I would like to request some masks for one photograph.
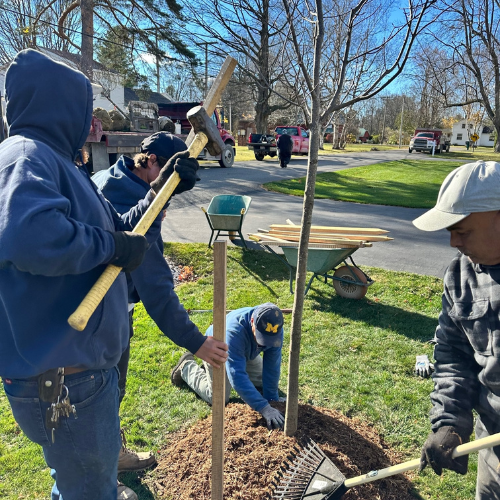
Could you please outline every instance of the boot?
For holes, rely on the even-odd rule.
[[[138,500],[138,497],[136,493],[132,490],[123,484],[118,481],[117,484],[117,500]]]
[[[156,457],[150,452],[136,452],[127,448],[125,434],[123,430],[121,430],[122,446],[119,456],[118,465],[118,472],[135,471],[140,471],[149,468],[156,464]]]
[[[194,357],[191,352],[185,352],[181,357],[176,365],[173,369],[171,373],[171,381],[173,385],[180,387],[183,385],[182,374],[182,369],[184,365],[187,361],[194,361]]]

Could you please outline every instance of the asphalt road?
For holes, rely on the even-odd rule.
[[[211,232],[207,221],[200,207],[207,208],[213,196],[220,194],[235,194],[252,196],[252,202],[243,224],[243,234],[257,232],[258,228],[268,229],[271,223],[285,224],[287,218],[300,225],[303,198],[265,191],[261,185],[267,182],[306,176],[307,158],[293,156],[287,169],[280,169],[277,159],[267,158],[263,161],[236,162],[231,169],[219,168],[217,163],[205,163],[199,174],[201,180],[194,189],[173,198],[162,227],[163,241],[180,242],[204,242],[208,244]],[[449,238],[446,231],[427,233],[416,229],[411,222],[426,210],[386,206],[368,205],[328,200],[315,200],[312,224],[334,226],[378,227],[390,231],[389,236],[393,237],[395,241],[374,243],[372,248],[358,249],[352,257],[359,266],[368,265],[391,270],[412,272],[442,278],[446,267],[457,252],[449,246]],[[319,157],[318,173],[339,170],[363,165],[404,158],[417,158],[420,154],[410,154],[405,150],[395,150]],[[260,248],[249,242],[249,246]]]

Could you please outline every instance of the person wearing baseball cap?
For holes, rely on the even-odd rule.
[[[435,371],[433,375],[435,386],[431,395],[432,407],[430,417],[432,430],[423,447],[421,457],[421,471],[428,463],[439,476],[445,468],[465,475],[468,467],[468,456],[452,459],[452,451],[457,445],[468,441],[473,429],[473,409],[477,412],[475,435],[477,439],[500,432],[500,163],[489,161],[479,161],[458,167],[448,175],[442,184],[435,207],[413,221],[417,228],[426,231],[448,230],[450,234],[450,245],[459,251],[445,273],[441,312],[435,336]],[[489,500],[500,499],[500,448],[496,447],[479,451],[476,493],[476,500]]]
[[[278,386],[280,374],[283,339],[283,314],[279,307],[269,302],[253,307],[245,307],[230,312],[226,317],[226,340],[228,347],[228,357],[226,365],[225,403],[229,402],[231,387],[254,410],[260,412],[266,421],[267,429],[282,429],[284,424],[284,416],[280,411],[272,407],[270,401],[284,402],[285,398],[279,396]],[[184,382],[205,401],[212,404],[212,368],[205,360],[201,368],[195,361],[191,353],[188,352],[182,355],[171,374],[171,380],[174,385],[181,387]],[[213,336],[213,328],[211,325],[206,332],[206,336]]]
[[[120,373],[119,386],[119,403],[124,399],[130,354],[130,339],[133,334],[133,317],[134,305],[141,300],[148,313],[162,332],[176,344],[195,353],[197,357],[217,366],[225,361],[227,354],[227,345],[212,338],[205,337],[190,319],[188,314],[180,302],[174,288],[173,276],[168,264],[163,255],[163,242],[160,234],[157,240],[149,247],[140,266],[132,272],[126,274],[128,289],[129,315],[129,342],[117,365]],[[144,193],[152,188],[157,193],[175,169],[182,179],[173,194],[179,194],[194,187],[198,165],[197,160],[189,157],[185,143],[179,138],[166,132],[156,132],[142,141],[140,153],[132,159],[122,155],[114,166],[98,172],[91,178],[119,214],[126,211],[144,197]],[[118,472],[143,470],[157,463],[154,455],[149,452],[136,452],[127,448],[123,439],[123,445],[119,455]]]

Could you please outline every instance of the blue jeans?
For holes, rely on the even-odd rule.
[[[90,370],[65,377],[65,384],[68,388],[70,401],[76,407],[77,417],[61,417],[59,426],[55,432],[55,442],[52,444],[51,431],[45,427],[45,413],[50,404],[39,400],[37,379],[4,379],[3,384],[15,419],[28,438],[42,447],[46,463],[52,469],[52,475],[56,481],[52,490],[52,500],[117,500],[117,467],[119,451],[121,446],[120,427],[118,413],[118,370],[114,368],[109,370]]]

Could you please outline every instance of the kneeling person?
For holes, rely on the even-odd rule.
[[[226,342],[228,346],[228,356],[226,364],[226,385],[225,402],[228,403],[232,386],[238,394],[252,409],[261,413],[266,420],[268,428],[282,428],[284,424],[284,417],[281,412],[271,406],[270,401],[285,401],[279,397],[278,388],[280,373],[283,338],[283,316],[281,310],[274,304],[266,303],[258,306],[241,308],[231,312],[226,317]],[[205,401],[212,404],[212,389],[213,369],[205,360],[202,368],[195,362],[191,353],[185,353],[173,370],[171,378],[173,385],[180,386],[184,382]],[[206,330],[206,336],[213,336],[213,325]],[[262,387],[262,394],[256,389]]]

